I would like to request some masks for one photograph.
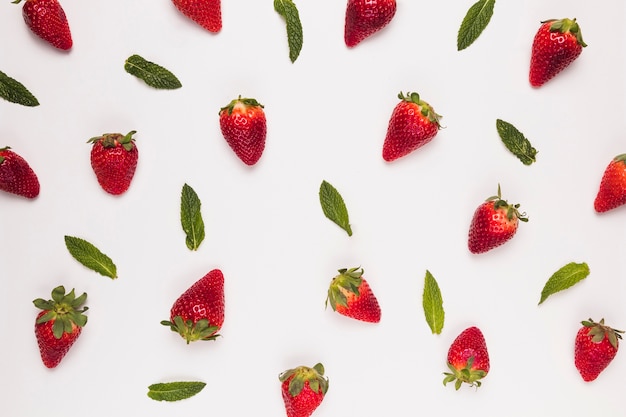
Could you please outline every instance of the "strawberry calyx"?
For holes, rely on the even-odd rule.
[[[425,117],[432,123],[436,124],[438,128],[441,128],[440,122],[439,120],[443,117],[436,113],[432,107],[426,102],[420,99],[419,93],[413,92],[408,92],[405,96],[403,92],[398,93],[398,98],[403,101],[416,104],[419,108],[421,114]]]
[[[616,162],[621,162],[626,163],[626,153],[618,155],[612,159]],[[0,151],[2,150],[1,148]]]
[[[173,322],[166,320],[161,321],[160,323],[165,326],[169,326],[171,330],[180,334],[187,342],[187,344],[194,341],[203,340],[214,340],[221,335],[214,333],[219,330],[219,326],[214,326],[210,324],[208,319],[200,319],[195,323],[189,319],[185,321],[181,316],[174,317]]]
[[[586,47],[587,45],[583,40],[581,31],[579,26],[577,22],[576,23],[576,18],[572,19],[565,18],[563,19],[549,19],[540,23],[551,23],[549,28],[551,32],[559,32],[565,34],[569,33],[573,35],[576,39],[578,44],[582,46],[582,47]]]
[[[100,136],[94,137],[89,139],[86,143],[95,143],[100,142],[104,148],[114,148],[119,144],[127,151],[132,151],[134,144],[134,140],[133,136],[136,132],[134,129],[125,135],[118,133],[107,133]]]
[[[616,349],[618,348],[618,339],[621,339],[624,331],[614,329],[604,324],[604,318],[597,323],[590,319],[581,321],[581,324],[589,329],[587,335],[591,337],[592,342],[596,343],[600,343],[606,338],[608,338],[610,344]]]
[[[242,98],[240,94],[237,99],[233,99],[228,105],[221,108],[219,112],[220,114],[224,111],[227,111],[228,115],[232,114],[235,107],[240,104],[246,107],[258,107],[263,108],[265,107],[256,100],[257,99],[251,98]]]
[[[56,339],[60,339],[64,333],[72,333],[75,326],[82,327],[87,323],[87,316],[83,314],[89,308],[83,305],[87,297],[86,292],[77,297],[73,288],[67,295],[63,286],[58,286],[52,290],[51,297],[53,299],[47,300],[40,298],[33,300],[34,305],[45,312],[42,316],[37,319],[36,323],[39,324],[51,321],[53,322],[52,329],[53,334]]]
[[[483,370],[477,369],[473,369],[474,356],[471,356],[464,367],[458,368],[448,362],[448,366],[451,372],[444,372],[445,377],[443,381],[444,386],[451,382],[455,381],[455,389],[459,390],[463,383],[466,383],[477,388],[481,386],[481,379],[485,377],[488,373]]]
[[[6,146],[2,148],[0,148],[0,152],[2,152],[11,149],[10,146]],[[6,158],[4,156],[0,155],[0,164],[2,164]]]
[[[498,210],[503,209],[506,211],[507,218],[510,222],[510,220],[517,219],[523,222],[529,222],[525,212],[522,213],[518,210],[521,204],[510,204],[505,200],[501,199],[501,188],[499,183],[498,188],[497,195],[492,196],[486,199],[487,202],[492,201],[494,202],[494,210]]]
[[[324,377],[324,367],[321,363],[317,363],[314,367],[301,366],[282,372],[279,376],[280,383],[289,380],[289,384],[288,389],[289,393],[292,397],[296,397],[301,392],[305,386],[307,381],[312,392],[326,394],[328,387],[328,379]]]
[[[347,294],[352,293],[359,297],[359,287],[362,282],[363,268],[358,267],[347,269],[342,269],[338,270],[339,274],[333,278],[329,287],[327,297],[325,304],[326,308],[329,303],[334,312],[336,309],[337,305],[347,307]]]

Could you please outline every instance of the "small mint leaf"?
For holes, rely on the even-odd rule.
[[[86,267],[95,271],[104,276],[116,279],[117,275],[116,266],[111,259],[92,244],[78,237],[65,236],[66,247],[70,253],[75,259]]]
[[[457,49],[460,51],[468,47],[477,39],[487,26],[493,14],[495,4],[495,0],[480,0],[472,5],[466,14],[463,20],[457,35]]]
[[[203,382],[193,381],[176,381],[178,382],[157,383],[149,386],[147,395],[152,399],[158,401],[177,401],[189,398],[199,393],[207,384]]]
[[[440,334],[443,328],[445,316],[445,313],[443,307],[443,301],[439,286],[433,275],[427,270],[424,281],[423,298],[423,307],[426,320],[433,334]]]
[[[126,59],[124,67],[126,72],[142,80],[149,86],[159,89],[177,89],[183,86],[175,75],[165,68],[153,62],[147,60],[140,56],[135,54]]]
[[[201,202],[195,191],[188,184],[184,184],[181,194],[181,224],[183,229],[186,234],[186,245],[191,250],[197,250],[199,246],[205,238],[204,224],[201,212]]]
[[[38,106],[39,104],[37,99],[24,85],[0,71],[0,97],[10,102],[30,107]]]
[[[322,209],[326,217],[332,221],[347,232],[348,236],[352,236],[352,231],[349,222],[349,215],[343,199],[339,193],[331,184],[324,180],[321,184],[319,191],[319,197]]]
[[[275,11],[281,15],[285,19],[286,23],[287,34],[289,49],[289,56],[292,63],[296,61],[301,51],[303,43],[303,32],[298,10],[292,0],[274,0],[274,5]]]
[[[497,131],[502,141],[508,150],[512,153],[525,165],[530,165],[536,161],[536,156],[537,152],[528,139],[514,126],[510,123],[497,118],[496,123]]]
[[[538,304],[542,304],[549,296],[563,290],[569,288],[587,277],[590,273],[590,269],[586,263],[577,263],[571,262],[561,268],[552,275],[545,284],[545,285],[541,293],[541,297]]]

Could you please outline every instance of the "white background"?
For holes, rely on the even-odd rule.
[[[440,416],[620,415],[626,378],[626,354],[620,353],[595,382],[585,384],[573,365],[573,340],[582,319],[593,318],[626,329],[625,208],[598,215],[592,206],[604,168],[615,155],[624,153],[626,42],[620,27],[626,8],[622,0],[498,1],[490,25],[469,49],[456,51],[456,33],[471,1],[436,2],[399,0],[396,17],[382,32],[349,50],[342,41],[346,1],[297,1],[304,32],[304,47],[296,63],[289,62],[284,20],[274,11],[272,0],[224,0],[222,6],[223,30],[213,35],[184,17],[166,0],[63,0],[75,43],[70,53],[59,52],[31,34],[22,20],[21,5],[3,4],[0,14],[0,70],[24,84],[42,103],[34,109],[0,101],[0,146],[9,145],[32,165],[41,182],[41,194],[34,202],[3,193],[0,197],[0,314],[4,318],[0,362],[2,414],[8,416],[67,415],[67,407],[95,417],[126,413],[158,417],[199,412],[222,416],[285,415],[277,375],[288,367],[324,363],[330,388],[315,416],[416,415],[434,406]],[[32,328],[37,312],[31,300],[44,297],[58,284],[88,293],[89,321],[78,341],[56,370],[48,370],[41,362]],[[226,317],[219,341],[189,344],[160,324],[179,294],[214,267],[225,273]],[[531,42],[541,20],[576,16],[588,46],[574,65],[538,90],[527,82]],[[416,91],[442,115],[444,128],[429,145],[391,164],[380,156],[388,121],[400,91]],[[88,138],[104,133],[135,130],[140,163],[128,193],[116,198],[100,189],[90,166]],[[220,137],[218,110],[240,94],[264,103],[268,122],[267,148],[258,164],[247,168]],[[519,203],[530,219],[507,244],[483,255],[470,255],[466,235],[473,211],[501,183],[503,198]],[[361,265],[382,307],[382,321],[375,325],[358,322],[324,309],[327,286],[338,269]],[[447,348],[460,331],[475,324],[483,330],[493,365],[480,390],[442,385]],[[191,184],[201,198],[207,236],[197,253],[187,249],[179,215],[182,184]],[[184,84],[180,90],[156,91],[123,70],[124,59],[135,53],[171,69]],[[115,282],[83,267],[66,252],[63,235],[85,238],[115,261],[120,276]],[[498,117],[515,124],[539,151],[535,165],[525,167],[502,145],[494,125]],[[435,275],[443,294],[446,319],[442,334],[432,336],[421,307],[425,270]],[[537,306],[543,284],[557,269],[571,261],[589,263],[589,278]],[[334,185],[345,199],[354,233],[351,238],[323,215],[317,197],[322,179]],[[150,383],[196,379],[208,384],[198,396],[176,403],[156,402],[145,396]]]

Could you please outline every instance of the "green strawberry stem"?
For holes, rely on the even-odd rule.
[[[498,210],[502,208],[506,209],[507,215],[507,219],[510,220],[516,217],[518,219],[523,222],[528,222],[528,218],[526,217],[526,213],[520,213],[519,210],[520,204],[510,204],[505,200],[501,199],[501,188],[499,183],[498,188],[497,195],[489,197],[484,201],[494,201],[494,209]]]
[[[311,390],[316,393],[321,392],[322,394],[326,394],[328,387],[328,380],[323,377],[325,371],[323,366],[321,363],[317,363],[314,367],[301,366],[291,369],[285,371],[278,376],[281,383],[293,376],[293,377],[289,383],[289,393],[294,397],[298,395],[305,386],[307,381]]]
[[[76,298],[74,288],[66,295],[64,286],[58,286],[51,291],[52,299],[46,300],[39,298],[34,300],[33,304],[38,308],[46,312],[35,322],[38,324],[53,321],[52,331],[55,338],[60,339],[64,333],[72,333],[73,326],[84,327],[87,322],[87,316],[83,314],[89,308],[83,305],[87,297],[86,292]]]
[[[334,312],[336,309],[337,305],[347,306],[347,299],[345,293],[345,291],[353,293],[358,296],[360,291],[358,289],[362,282],[363,269],[359,267],[338,270],[339,274],[333,278],[328,291],[328,294],[325,305],[327,306],[329,302]]]
[[[208,319],[203,319],[199,320],[194,324],[192,320],[184,321],[181,316],[176,316],[173,323],[166,320],[161,321],[160,323],[165,326],[169,326],[172,331],[177,332],[186,340],[188,345],[191,341],[206,340],[214,340],[221,335],[214,333],[219,330],[219,326],[210,326]]]
[[[426,102],[420,99],[419,93],[413,92],[409,92],[405,95],[401,91],[398,95],[398,99],[408,102],[413,103],[419,106],[422,115],[427,118],[431,122],[436,124],[438,128],[441,128],[440,121],[442,116],[436,113],[432,107]]]
[[[459,390],[463,383],[466,383],[477,388],[481,386],[481,379],[485,377],[487,373],[485,371],[477,369],[472,369],[474,358],[475,357],[471,356],[464,367],[460,369],[456,369],[452,364],[448,363],[448,366],[451,372],[444,373],[445,377],[443,381],[444,386],[453,381],[455,382],[455,389]]]
[[[591,318],[581,322],[582,325],[590,329],[588,335],[592,337],[592,341],[595,343],[599,343],[603,341],[606,336],[611,344],[616,350],[618,347],[618,339],[622,338],[621,334],[625,331],[614,329],[604,324],[604,318],[598,323],[594,322]]]
[[[576,37],[577,43],[583,47],[586,47],[587,45],[583,40],[581,31],[579,26],[577,22],[576,23],[576,18],[572,19],[565,18],[563,19],[551,19],[540,22],[543,23],[552,22],[550,26],[550,32],[571,33]]]

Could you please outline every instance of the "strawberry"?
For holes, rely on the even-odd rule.
[[[265,114],[263,110],[264,106],[252,98],[243,98],[239,97],[233,100],[227,106],[220,108],[219,117],[220,127],[224,138],[235,153],[246,165],[254,165],[261,157],[265,147],[266,135],[267,127]]]
[[[525,214],[518,211],[520,204],[509,204],[506,200],[502,200],[500,187],[498,184],[498,195],[490,197],[475,210],[469,229],[468,246],[471,253],[477,254],[486,252],[503,244],[512,238],[515,234],[518,228],[518,221],[527,222],[528,220]]]
[[[186,16],[210,32],[216,33],[220,31],[222,27],[221,6],[221,0],[172,0],[172,1],[176,8]]]
[[[441,116],[437,114],[429,104],[421,100],[419,94],[410,92],[405,96],[401,91],[398,95],[400,101],[395,107],[390,118],[382,153],[384,161],[390,162],[408,154],[428,143],[434,138],[440,128],[439,120]]]
[[[66,295],[64,286],[58,286],[51,291],[52,299],[46,300],[39,298],[33,301],[34,305],[43,311],[38,313],[35,325],[35,333],[43,363],[47,368],[54,368],[60,363],[80,335],[83,327],[87,324],[87,316],[82,314],[89,308],[83,305],[87,297],[86,292],[77,298],[73,289]]]
[[[396,0],[348,0],[345,18],[344,36],[345,44],[349,47],[354,47],[362,41],[382,29],[390,23],[396,12]]]
[[[489,355],[484,337],[480,329],[474,326],[466,329],[460,333],[450,346],[447,356],[447,365],[451,372],[445,372],[444,385],[454,380],[457,391],[464,382],[472,386],[480,387],[483,379],[489,371],[490,367]]]
[[[324,368],[322,364],[318,363],[313,368],[302,366],[287,370],[280,374],[279,377],[286,413],[288,417],[309,417],[320,405],[328,389],[328,379],[324,377]]]
[[[605,368],[609,365],[616,355],[619,345],[619,340],[623,331],[614,329],[604,324],[604,319],[597,323],[591,319],[581,322],[582,326],[577,332],[575,340],[575,366],[585,382],[594,381]]]
[[[622,205],[626,204],[626,154],[622,154],[615,157],[608,165],[605,170],[600,183],[599,189],[594,202],[594,207],[597,213],[601,213],[618,207]]]
[[[28,163],[21,156],[10,150],[10,147],[0,148],[0,190],[1,190],[31,199],[39,196],[40,186],[37,176]]]
[[[554,19],[543,21],[534,38],[532,46],[529,77],[530,84],[534,87],[539,87],[551,79],[567,67],[581,54],[583,47],[587,46],[583,40],[580,28],[575,19],[565,19],[558,20]]]
[[[25,0],[22,9],[24,21],[33,33],[55,47],[62,50],[69,50],[73,44],[71,33],[67,18],[63,9],[58,0]],[[18,4],[23,0],[15,0],[11,3]]]
[[[119,195],[127,191],[134,175],[137,166],[138,158],[138,151],[133,136],[136,132],[132,131],[125,135],[118,133],[109,133],[96,137],[92,138],[87,142],[93,144],[91,151],[91,166],[101,187],[107,192],[114,195]]]
[[[224,293],[224,277],[220,269],[214,269],[209,272],[190,287],[175,301],[170,312],[170,321],[161,321],[162,325],[169,326],[171,330],[177,332],[189,343],[193,341],[204,340],[214,340],[220,335],[216,334],[220,329],[224,321],[224,308],[225,304]]]
[[[326,307],[329,302],[333,310],[344,316],[367,322],[378,323],[381,318],[381,310],[377,300],[368,283],[363,277],[363,268],[339,269],[339,274],[333,278],[330,284],[326,301]]]

